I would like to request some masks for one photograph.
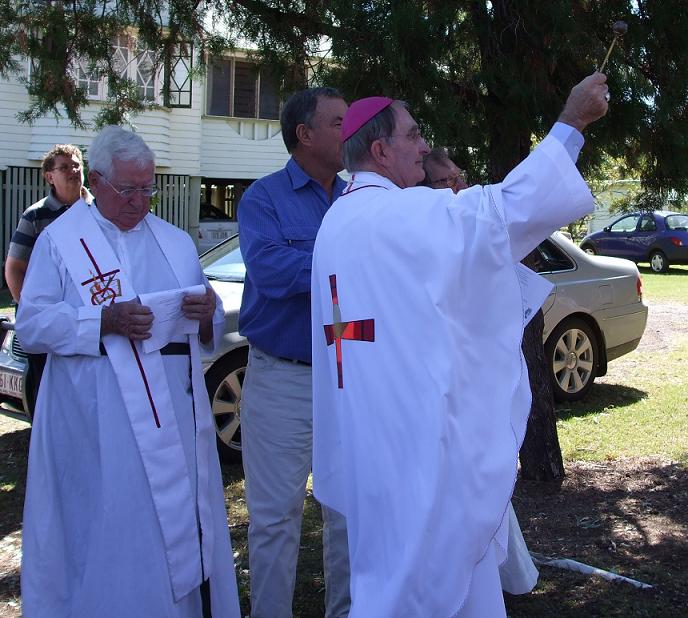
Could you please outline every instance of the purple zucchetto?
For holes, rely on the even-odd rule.
[[[374,116],[394,102],[392,98],[375,96],[364,98],[353,102],[349,107],[343,119],[341,133],[341,141],[343,142],[347,140],[367,122],[373,118]]]

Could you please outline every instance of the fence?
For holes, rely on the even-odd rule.
[[[29,206],[44,197],[49,192],[49,187],[42,176],[40,168],[22,167],[9,167],[6,171],[0,171],[0,240],[2,252],[3,266],[0,278],[3,287],[5,286],[4,273],[4,260],[8,250],[11,237],[24,210]],[[163,219],[188,232],[190,228],[189,218],[191,194],[189,176],[165,174],[156,174],[156,181],[159,191],[154,204],[154,212]]]
[[[189,232],[190,176],[162,174],[156,174],[156,183],[159,190],[154,210],[156,215],[178,227]]]
[[[3,259],[3,267],[1,276],[3,288],[5,286],[4,273],[4,259],[7,253],[11,237],[25,208],[44,197],[50,188],[42,176],[40,168],[18,167],[9,167],[8,169],[0,173],[0,210],[2,217],[0,224],[0,241]]]

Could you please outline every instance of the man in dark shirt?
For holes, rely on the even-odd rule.
[[[44,198],[33,204],[25,210],[11,239],[4,271],[8,287],[15,302],[19,302],[22,288],[32,250],[38,236],[45,228],[83,195],[85,199],[91,196],[83,186],[83,159],[81,151],[76,146],[69,144],[56,144],[44,155],[41,168],[44,177],[50,186],[50,193]],[[25,388],[29,406],[28,414],[33,414],[39,384],[46,359],[46,354],[29,354]]]
[[[5,278],[14,300],[18,302],[32,249],[39,234],[54,220],[82,196],[83,184],[83,158],[80,149],[70,144],[57,144],[44,155],[41,168],[45,179],[50,186],[50,193],[44,198],[33,204],[25,210],[11,239],[5,266]]]
[[[311,317],[310,302],[312,253],[316,235],[326,211],[343,190],[346,183],[336,175],[343,167],[341,151],[341,123],[347,107],[340,93],[328,87],[299,91],[286,102],[281,117],[283,140],[292,157],[285,168],[253,183],[242,198],[238,212],[241,251],[247,268],[238,328],[250,343],[249,361],[242,391],[242,448],[250,522],[248,534],[251,587],[251,618],[291,618],[292,604],[306,482],[311,469],[312,451]],[[323,507],[323,537],[327,618],[347,617],[350,604],[348,554],[344,517]]]

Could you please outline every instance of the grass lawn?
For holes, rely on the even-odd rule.
[[[639,269],[641,273],[643,282],[643,293],[646,301],[653,302],[677,302],[688,303],[688,266],[672,266],[667,274],[658,274],[653,272],[648,266],[640,265]]]
[[[688,387],[688,373],[685,369],[688,358],[688,327],[685,323],[685,311],[683,306],[688,304],[688,267],[672,267],[668,274],[655,274],[648,268],[641,268],[643,278],[644,298],[649,307],[650,320],[638,350],[610,363],[607,376],[597,379],[586,401],[559,405],[557,411],[559,418],[558,431],[565,460],[610,460],[628,457],[659,455],[688,464],[688,408],[685,404]],[[654,334],[669,320],[673,320],[664,341],[653,341]],[[661,307],[661,323],[655,323]]]
[[[607,460],[629,457],[661,455],[688,465],[688,407],[685,402],[688,391],[688,373],[685,369],[688,358],[688,339],[668,353],[644,354],[637,352],[624,365],[623,382],[619,383],[615,374],[601,380],[593,388],[586,401],[558,406],[557,411],[559,417],[558,432],[565,460]]]

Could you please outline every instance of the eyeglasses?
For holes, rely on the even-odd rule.
[[[156,187],[128,188],[120,190],[114,187],[110,181],[101,173],[96,171],[101,178],[111,187],[111,189],[121,197],[125,199],[130,199],[135,193],[139,192],[142,197],[150,198],[156,195],[158,191]]]
[[[82,169],[82,164],[75,163],[70,165],[68,164],[54,167],[51,171],[56,171],[64,173]]]
[[[462,173],[434,180],[430,182],[430,186],[434,188],[439,188],[437,187],[454,189],[456,187],[460,185],[466,185],[465,174],[463,171]]]
[[[419,128],[415,125],[408,133],[404,134],[393,134],[389,136],[390,139],[396,137],[404,137],[411,142],[415,143],[423,139],[422,135]]]

